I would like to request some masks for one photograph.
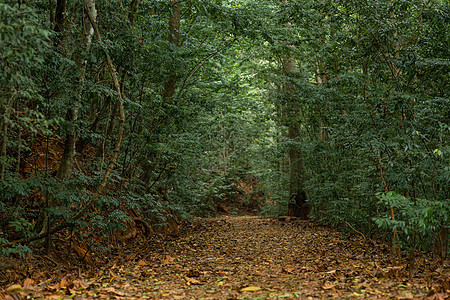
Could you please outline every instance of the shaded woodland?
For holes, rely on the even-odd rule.
[[[347,234],[380,239],[389,244],[393,262],[406,256],[413,275],[418,254],[427,253],[442,263],[448,256],[450,216],[450,74],[450,4],[443,0],[280,0],[153,0],[81,1],[53,0],[19,1],[1,0],[0,13],[0,256],[22,258],[35,253],[73,255],[89,266],[89,253],[106,256],[114,247],[171,232],[192,218],[232,215],[290,216],[327,224]]]

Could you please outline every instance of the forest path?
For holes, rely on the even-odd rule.
[[[31,296],[49,299],[65,298],[72,299],[99,298],[132,299],[138,298],[157,299],[317,299],[344,298],[402,299],[425,298],[427,294],[433,296],[429,299],[448,299],[448,279],[445,275],[448,270],[438,269],[424,259],[417,262],[417,275],[410,281],[403,265],[391,267],[388,247],[358,236],[347,240],[340,233],[323,226],[314,226],[311,222],[289,219],[267,219],[255,217],[223,217],[211,219],[202,219],[187,226],[175,236],[151,240],[147,246],[127,250],[100,267],[61,278],[39,284],[34,289]]]

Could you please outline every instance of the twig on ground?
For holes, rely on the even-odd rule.
[[[366,238],[364,234],[357,230],[353,227],[347,222],[345,222],[351,229],[358,233],[366,240]]]

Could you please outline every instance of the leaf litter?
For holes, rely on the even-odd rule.
[[[197,221],[185,227],[175,236],[168,235],[126,248],[116,255],[103,260],[97,257],[83,268],[68,268],[58,273],[43,271],[35,278],[18,279],[4,286],[0,293],[0,297],[11,299],[26,298],[59,299],[113,298],[118,299],[332,299],[352,298],[375,299],[450,299],[450,272],[448,261],[438,264],[425,256],[417,258],[415,275],[410,279],[405,258],[396,265],[392,265],[389,247],[383,243],[358,237],[344,238],[342,234],[325,226],[319,226],[309,221],[285,218],[275,219],[252,217],[222,217]]]

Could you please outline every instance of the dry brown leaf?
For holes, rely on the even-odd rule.
[[[295,268],[296,267],[286,267],[282,269],[282,272],[289,274],[292,274]]]
[[[59,300],[63,298],[61,295],[60,295],[54,294],[56,295],[46,295],[45,298],[47,300]]]
[[[92,265],[94,264],[91,258],[89,253],[84,249],[83,248],[76,245],[72,245],[72,249],[74,249],[77,256],[81,259],[87,264]]]
[[[32,289],[34,286],[35,282],[36,281],[30,278],[26,278],[24,281],[23,285],[24,289]]]
[[[405,293],[404,294],[401,298],[402,299],[413,299],[415,298],[413,294],[409,292]]]
[[[175,260],[174,258],[168,255],[167,254],[163,262],[162,263],[163,265],[168,264],[170,264],[174,262]]]
[[[67,283],[65,279],[61,279],[59,286],[60,288],[65,289],[67,287]]]
[[[188,284],[201,285],[202,285],[202,281],[201,283],[199,280],[185,276],[186,277],[184,277]]]
[[[443,298],[445,297],[440,293],[436,293],[432,295],[427,297],[427,298],[424,299],[431,300],[444,300],[447,298]]]
[[[86,281],[80,280],[74,280],[73,283],[76,288],[80,288],[87,289],[91,284],[89,283],[84,282]]]
[[[145,260],[141,259],[137,264],[139,266],[147,266],[148,264]]]
[[[125,293],[116,289],[113,287],[109,287],[102,289],[102,292],[105,292],[114,294],[118,296],[125,296]]]
[[[326,266],[324,264],[320,264],[316,266],[317,273],[318,272],[324,272],[326,270]]]
[[[323,286],[321,287],[325,290],[326,290],[334,288],[336,285],[331,283],[327,283]]]
[[[44,286],[43,290],[52,292],[54,291],[59,290],[60,286],[59,288],[59,283],[56,283],[56,284]]]
[[[133,260],[136,256],[136,254],[130,254],[126,256],[125,259],[126,260],[128,261]]]

